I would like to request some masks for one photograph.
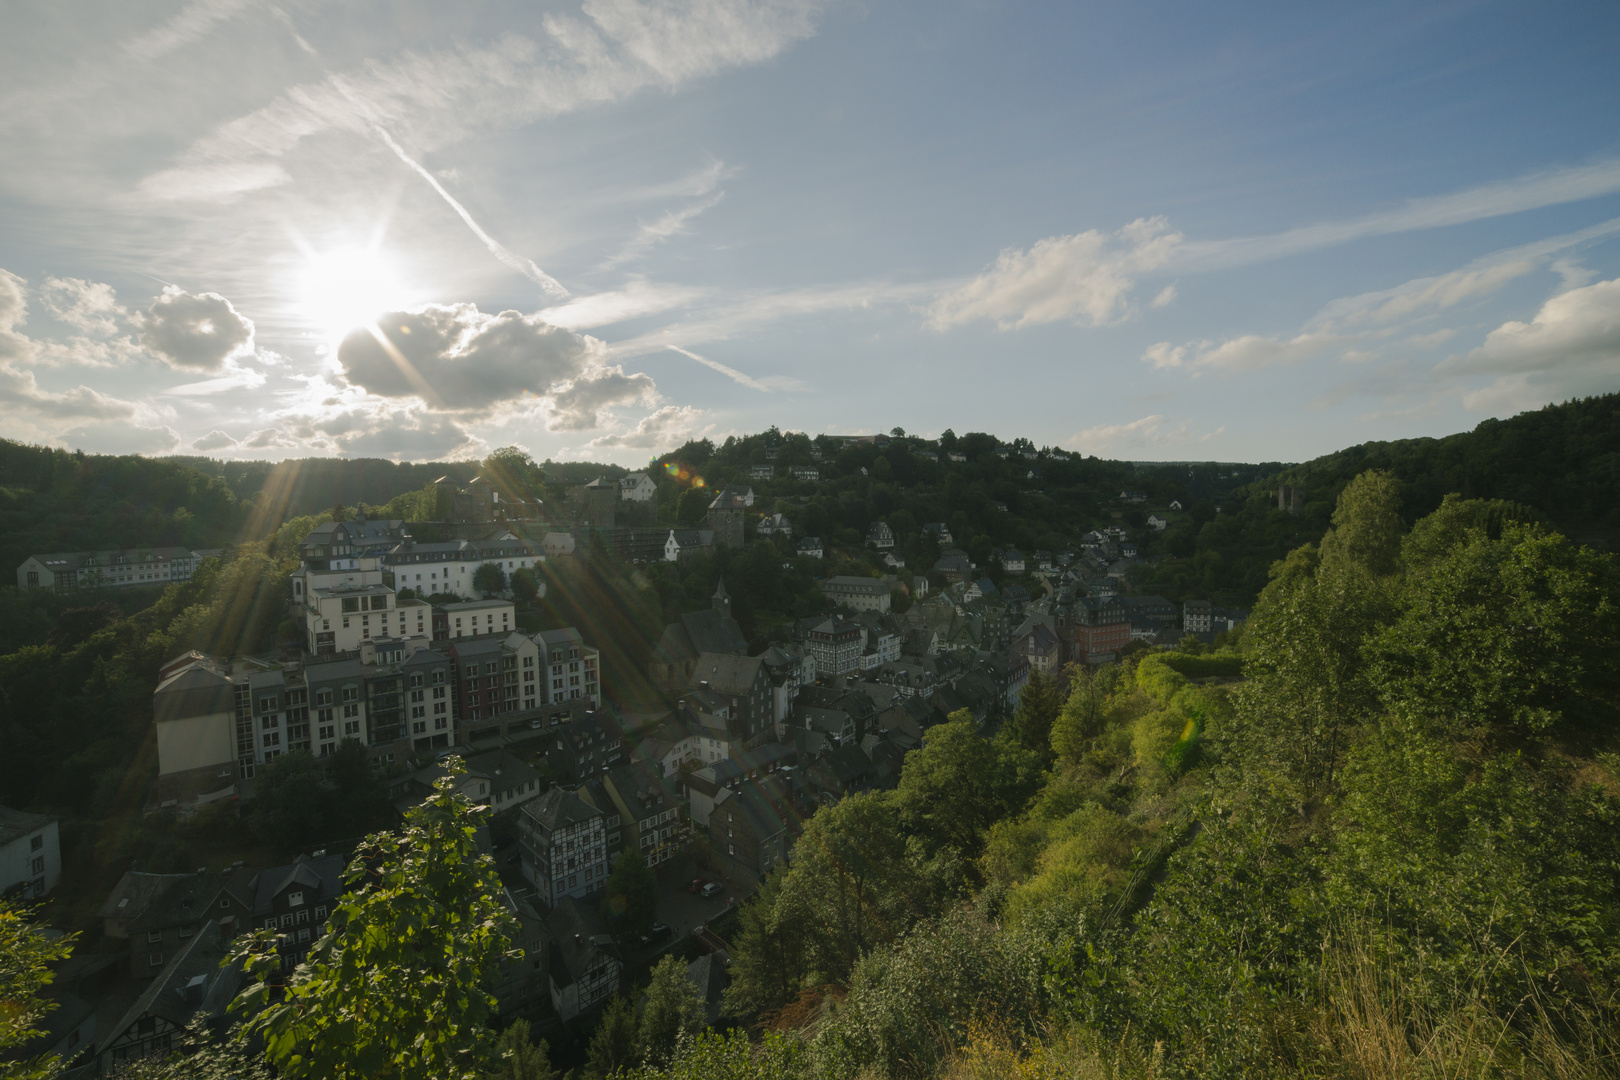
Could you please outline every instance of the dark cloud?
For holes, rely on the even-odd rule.
[[[174,367],[192,371],[219,372],[232,355],[252,350],[254,324],[237,312],[226,298],[216,293],[191,294],[170,285],[154,303],[142,320],[140,340],[142,346]]]
[[[515,311],[487,315],[469,303],[450,305],[429,305],[417,311],[388,313],[376,323],[384,340],[369,330],[353,331],[340,345],[337,357],[349,382],[379,396],[395,399],[417,397],[435,407],[458,412],[480,411],[526,395],[546,396],[554,385],[577,378],[602,351],[598,342]]]

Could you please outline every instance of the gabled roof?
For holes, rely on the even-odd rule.
[[[537,822],[549,832],[602,817],[602,812],[564,788],[554,787],[539,798],[522,805],[520,812]]]
[[[143,1017],[149,1015],[158,1016],[177,1026],[185,1026],[200,1010],[213,1018],[222,1014],[242,981],[239,966],[220,967],[226,948],[215,922],[209,921],[178,950],[159,975],[111,1028],[99,1044],[104,1048]]]
[[[192,876],[184,874],[156,874],[137,871],[126,871],[105,900],[99,912],[99,917],[133,920],[143,915],[162,895],[169,886]]]
[[[707,681],[710,691],[737,696],[750,695],[764,668],[763,658],[724,654],[706,651],[699,656],[693,670],[690,682],[695,686]]]
[[[0,846],[43,827],[56,819],[46,815],[33,814],[0,806]]]
[[[613,946],[593,906],[583,903],[571,896],[565,896],[556,904],[547,921],[553,940],[551,976],[560,988],[578,982],[603,955],[617,962],[612,953]]]
[[[302,854],[292,864],[269,868],[259,875],[254,911],[261,914],[272,909],[274,897],[290,886],[297,884],[315,891],[315,898],[330,899],[342,894],[342,877],[345,864],[342,856],[328,855],[313,857]]]

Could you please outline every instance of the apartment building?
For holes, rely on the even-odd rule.
[[[564,788],[557,787],[518,808],[517,826],[521,872],[548,905],[554,907],[566,896],[582,898],[602,888],[608,873],[606,839],[603,813]]]
[[[69,591],[160,586],[188,580],[204,559],[221,555],[220,549],[187,549],[180,546],[34,554],[25,559],[16,572],[18,589],[23,591],[40,588],[52,591]]]

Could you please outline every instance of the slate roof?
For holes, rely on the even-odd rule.
[[[601,812],[564,788],[554,787],[538,798],[522,805],[519,811],[537,822],[549,832],[588,821],[593,818],[603,816]]]
[[[588,905],[571,896],[565,896],[558,902],[547,920],[553,939],[552,960],[552,978],[560,988],[575,983],[587,973],[597,955],[604,953],[612,957],[613,945],[592,905]]]
[[[221,969],[220,962],[226,953],[226,945],[214,922],[209,921],[176,953],[158,976],[110,1029],[99,1044],[104,1048],[146,1015],[158,1016],[178,1026],[185,1026],[200,1010],[215,1018],[222,1015],[241,983],[241,970],[235,965]]]
[[[301,854],[293,863],[264,870],[258,877],[257,894],[253,909],[257,915],[272,910],[274,897],[289,885],[296,883],[313,890],[318,898],[334,898],[342,894],[342,877],[345,864],[344,859],[337,855],[310,856]]]
[[[747,642],[734,618],[711,609],[696,612],[683,613],[676,622],[667,625],[654,652],[653,661],[665,663],[693,660],[705,653],[730,654],[746,652]]]
[[[691,677],[693,686],[706,681],[710,690],[717,693],[739,696],[750,696],[764,666],[763,658],[706,652],[699,656]]]
[[[39,815],[0,806],[0,845],[8,844],[13,840],[39,829],[56,819],[46,815]]]

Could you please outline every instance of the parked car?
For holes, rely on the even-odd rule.
[[[672,936],[672,928],[665,924],[658,923],[653,925],[647,934],[640,935],[638,941],[641,948],[647,948]]]
[[[712,897],[723,891],[724,886],[717,882],[710,882],[702,886],[700,893],[704,898]]]
[[[694,877],[688,885],[688,892],[694,894],[699,893],[708,883],[702,877]]]

